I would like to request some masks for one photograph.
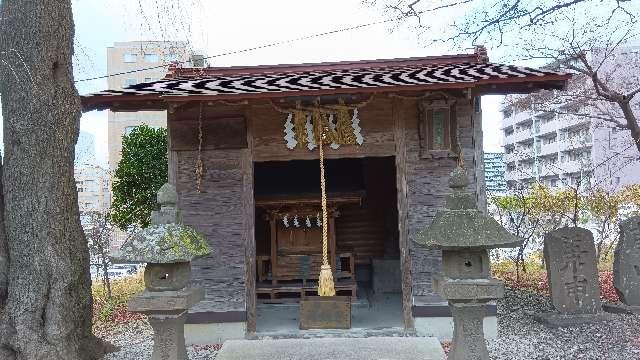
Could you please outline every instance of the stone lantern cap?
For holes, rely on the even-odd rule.
[[[458,250],[475,248],[482,249],[487,249],[509,247],[517,247],[523,240],[511,234],[493,218],[478,210],[474,194],[463,193],[464,188],[470,183],[463,168],[457,167],[453,171],[449,180],[449,186],[455,191],[446,197],[446,209],[438,212],[430,225],[417,236],[416,243],[429,249]]]
[[[153,211],[151,215],[152,225],[132,233],[118,250],[111,252],[110,256],[114,262],[145,263],[165,264],[172,263],[189,262],[196,258],[208,255],[211,252],[205,237],[189,226],[182,224],[180,214],[176,207],[177,199],[177,193],[174,187],[167,183],[160,188],[157,194],[157,201],[160,206],[160,210]]]
[[[152,225],[146,228],[140,230],[130,235],[120,249],[111,253],[111,257],[114,262],[143,263],[156,263],[160,264],[167,263],[189,262],[196,258],[208,255],[210,250],[205,238],[190,227],[182,224],[164,224],[160,225]]]

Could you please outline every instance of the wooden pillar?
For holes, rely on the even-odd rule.
[[[329,249],[330,263],[332,271],[336,271],[336,246],[335,223],[335,218],[333,214],[330,214],[328,227],[329,231]],[[336,280],[338,279],[333,279]]]
[[[392,117],[394,121],[394,137],[396,149],[395,161],[396,163],[396,176],[397,198],[399,240],[400,258],[400,263],[402,278],[402,295],[403,317],[405,329],[414,329],[414,322],[412,312],[412,294],[411,263],[409,247],[408,210],[407,164],[406,141],[406,126],[409,126],[405,118],[401,112],[405,101],[394,97],[392,105]]]
[[[270,246],[271,262],[272,284],[275,285],[278,283],[277,276],[277,225],[276,221],[277,221],[275,214],[270,214],[269,220],[270,224]]]
[[[243,174],[243,202],[245,210],[244,215],[245,241],[245,265],[246,267],[245,278],[246,293],[247,333],[255,333],[256,329],[256,303],[257,299],[256,288],[256,255],[255,232],[255,204],[253,182],[254,184],[253,147],[253,141],[251,127],[250,117],[245,116],[247,123],[247,148],[244,155],[242,164]]]
[[[174,122],[175,114],[175,107],[170,105],[167,111],[167,146],[168,168],[168,183],[169,183],[177,187],[177,160],[177,152],[171,150],[172,146],[172,127]]]

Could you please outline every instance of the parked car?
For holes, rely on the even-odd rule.
[[[134,264],[114,264],[108,269],[118,270],[122,270],[126,271],[129,275],[137,273],[138,269],[138,265]]]

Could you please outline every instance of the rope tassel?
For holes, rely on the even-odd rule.
[[[336,295],[332,271],[328,260],[328,225],[327,202],[325,176],[324,165],[323,137],[322,134],[319,138],[321,188],[322,220],[322,242],[323,262],[319,276],[318,289],[318,296],[334,296]]]

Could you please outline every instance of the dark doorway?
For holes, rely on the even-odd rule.
[[[403,328],[402,311],[401,277],[399,255],[396,176],[395,157],[325,159],[325,169],[329,202],[359,197],[360,201],[354,202],[345,201],[336,205],[337,212],[334,222],[336,259],[333,268],[337,275],[336,288],[344,295],[352,295],[352,323],[354,328]],[[305,215],[296,220],[297,226],[293,225],[293,218],[281,219],[270,222],[266,220],[274,210],[260,205],[280,201],[284,204],[281,213],[291,212],[295,217],[295,204],[288,204],[285,199],[320,199],[319,160],[295,160],[288,161],[258,162],[254,164],[254,188],[256,203],[256,220],[255,224],[257,269],[256,275],[257,317],[257,332],[264,333],[286,330],[297,332],[297,303],[302,296],[314,295],[313,290],[317,254],[321,230],[315,226],[315,218],[311,216],[311,227]],[[272,278],[270,259],[274,255],[278,260],[277,280]],[[272,238],[273,228],[280,238],[274,242]],[[309,285],[305,291],[303,282]],[[272,243],[278,244],[272,249]],[[281,247],[284,242],[288,247]]]

